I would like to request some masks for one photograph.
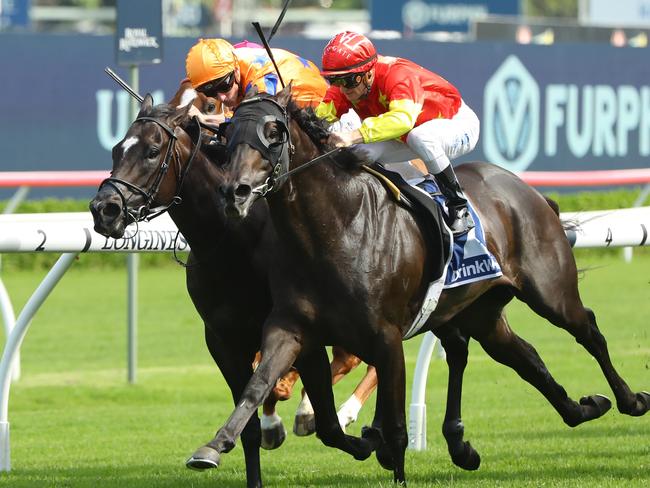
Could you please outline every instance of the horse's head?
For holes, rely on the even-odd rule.
[[[227,132],[229,159],[228,163],[223,169],[223,182],[218,191],[225,204],[225,209],[228,216],[241,218],[245,217],[254,201],[277,187],[277,179],[288,171],[292,150],[287,106],[291,97],[291,83],[286,88],[277,95],[259,94],[253,90],[236,109]]]
[[[94,218],[95,230],[102,235],[118,238],[123,236],[125,227],[130,223],[142,220],[164,210],[174,203],[178,196],[185,173],[193,156],[192,149],[192,142],[186,132],[181,129],[182,125],[187,123],[190,104],[178,109],[165,104],[154,107],[151,96],[147,95],[144,100],[140,112],[122,140],[112,148],[113,165],[111,176],[102,182],[96,195],[89,206]],[[162,210],[151,207],[161,206]]]

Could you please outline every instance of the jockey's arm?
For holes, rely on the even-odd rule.
[[[364,119],[359,130],[362,137],[362,142],[367,143],[379,142],[399,138],[413,129],[423,106],[411,100],[403,99],[390,101],[388,111],[378,116]]]

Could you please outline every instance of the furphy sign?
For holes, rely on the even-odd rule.
[[[485,85],[482,131],[483,147],[486,157],[491,161],[515,171],[523,171],[538,159],[559,157],[581,159],[644,157],[650,156],[650,86],[637,86],[629,84],[598,84],[550,83],[542,87],[516,55],[510,55],[499,67]]]

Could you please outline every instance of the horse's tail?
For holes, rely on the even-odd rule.
[[[579,226],[580,222],[574,219],[561,219],[562,226],[565,231],[570,230],[574,230]],[[558,217],[560,217],[560,208],[558,203],[554,200],[546,196],[544,196],[547,203]]]
[[[558,217],[559,217],[560,213],[560,208],[558,203],[552,199],[546,196],[544,196],[545,199],[547,203]]]

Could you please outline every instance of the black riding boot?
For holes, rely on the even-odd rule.
[[[453,168],[450,164],[447,168],[438,174],[434,175],[439,185],[441,193],[446,197],[449,216],[449,226],[454,235],[460,235],[466,233],[476,225],[467,207],[467,200],[462,190],[454,172]]]

